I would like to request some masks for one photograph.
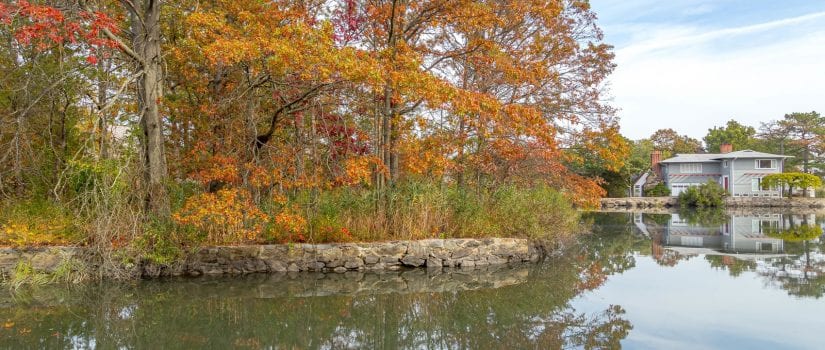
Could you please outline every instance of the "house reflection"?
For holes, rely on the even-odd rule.
[[[721,215],[715,220],[708,222],[674,213],[670,217],[657,220],[648,220],[640,215],[634,221],[639,229],[654,240],[654,245],[668,247],[704,248],[729,253],[753,253],[776,254],[785,253],[784,239],[774,237],[774,233],[815,222],[814,218],[802,215],[770,214],[741,214]]]

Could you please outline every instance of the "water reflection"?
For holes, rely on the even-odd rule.
[[[825,305],[816,300],[825,294],[825,244],[822,238],[823,215],[770,213],[685,212],[663,214],[587,213],[584,218],[593,233],[584,235],[562,255],[537,264],[483,269],[438,271],[422,269],[380,274],[292,274],[146,281],[132,285],[98,284],[68,288],[61,286],[32,288],[13,295],[0,289],[0,348],[267,348],[332,349],[361,348],[615,348],[620,346],[653,348],[732,347],[803,348],[814,343],[806,336],[825,311]],[[797,332],[804,336],[786,337]]]
[[[546,264],[441,273],[423,270],[381,274],[312,274],[249,276],[243,278],[187,279],[147,282],[135,286],[109,285],[87,286],[70,290],[59,288],[38,288],[21,295],[4,295],[0,302],[0,318],[7,324],[0,332],[0,348],[44,347],[49,348],[86,347],[113,348],[258,348],[262,347],[324,349],[359,348],[487,348],[502,344],[517,348],[616,347],[631,328],[620,306],[611,306],[591,314],[579,312],[570,307],[569,300],[583,291],[579,276],[587,263],[563,260]]]
[[[747,271],[754,272],[763,278],[766,285],[787,291],[790,295],[819,298],[825,295],[825,240],[822,236],[825,225],[825,216],[812,213],[784,213],[772,212],[750,213],[734,212],[730,213],[720,210],[708,210],[661,214],[635,213],[626,214],[614,213],[600,213],[590,214],[598,222],[596,232],[607,230],[617,231],[617,220],[633,224],[628,232],[648,239],[650,250],[636,249],[636,254],[649,255],[659,264],[665,266],[674,266],[680,262],[701,256],[714,268],[728,271],[731,276],[736,277]]]
[[[719,252],[736,253],[779,254],[785,253],[785,241],[803,241],[816,239],[822,235],[822,228],[816,224],[816,218],[814,214],[805,215],[772,213],[766,214],[726,214],[722,211],[694,212],[666,214],[651,214],[633,213],[633,220],[638,230],[663,247],[673,248],[678,251],[689,254],[692,250],[674,248],[704,248]],[[707,253],[706,249],[696,249],[693,253]]]

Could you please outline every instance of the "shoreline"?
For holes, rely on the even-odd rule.
[[[362,243],[292,244],[224,246],[202,247],[179,262],[160,264],[145,260],[131,266],[123,266],[132,279],[152,279],[157,277],[240,275],[258,273],[325,272],[343,273],[350,271],[397,271],[402,269],[423,268],[428,270],[458,268],[462,269],[518,263],[536,262],[548,254],[545,244],[534,240],[519,238],[457,238],[453,239],[433,239]],[[13,277],[17,270],[22,270],[31,273],[54,275],[73,272],[69,270],[79,268],[96,271],[93,254],[88,247],[50,246],[51,247],[0,248],[0,273],[6,281]]]
[[[753,197],[749,198],[741,197],[725,197],[725,208],[730,209],[750,209],[754,208],[773,209],[810,210],[825,210],[825,198],[785,198],[763,197]],[[641,209],[678,209],[680,205],[677,197],[621,197],[619,198],[602,198],[600,201],[600,206],[602,210],[616,210],[631,211]]]

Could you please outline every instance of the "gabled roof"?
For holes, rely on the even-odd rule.
[[[743,150],[741,151],[737,151],[719,155],[718,159],[746,158],[791,158],[791,156],[778,155],[750,150]]]
[[[745,158],[793,158],[790,156],[779,155],[748,150],[743,150],[722,154],[718,153],[696,154],[678,154],[675,156],[662,161],[659,163],[714,163],[726,159],[731,159],[736,158],[740,159]]]
[[[690,163],[711,162],[715,163],[718,162],[719,157],[724,155],[722,154],[678,154],[675,156],[661,161],[661,163]]]
[[[645,184],[650,173],[649,171],[642,173],[634,182],[634,186],[639,185],[643,185]]]

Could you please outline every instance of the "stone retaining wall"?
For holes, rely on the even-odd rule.
[[[731,208],[782,208],[805,209],[820,209],[825,208],[825,199],[819,198],[786,198],[764,197],[728,197],[725,199],[726,207]],[[624,198],[605,198],[601,199],[601,205],[602,209],[615,210],[630,210],[643,209],[670,208],[679,207],[678,198],[674,197],[628,197]]]
[[[752,207],[761,208],[791,208],[814,209],[820,209],[825,208],[825,199],[819,198],[786,198],[764,197],[728,197],[726,200],[726,206],[733,208],[741,207],[744,208]]]
[[[672,208],[678,206],[678,199],[675,197],[627,197],[623,198],[601,198],[601,207],[604,209],[622,209],[626,210],[635,209]]]
[[[137,273],[148,278],[163,276],[240,274],[253,273],[314,271],[329,272],[398,270],[404,267],[425,267],[429,269],[440,269],[444,267],[459,267],[463,268],[511,263],[538,261],[544,254],[544,248],[540,244],[524,239],[502,238],[480,239],[437,239],[367,243],[267,245],[206,247],[188,257],[185,261],[169,265],[159,265],[143,261]],[[60,247],[25,249],[0,249],[0,273],[8,277],[21,261],[28,263],[36,270],[50,273],[56,271],[60,265],[69,259],[83,259],[87,252],[82,248]]]
[[[74,259],[86,260],[86,251],[84,248],[72,247],[34,247],[32,248],[0,248],[0,275],[5,276],[11,276],[19,263],[27,263],[33,270],[41,272],[53,273],[63,264]]]

